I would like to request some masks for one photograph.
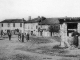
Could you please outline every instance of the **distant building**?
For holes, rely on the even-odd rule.
[[[80,34],[80,18],[78,17],[73,18],[71,17],[67,17],[65,18],[59,18],[60,24],[60,30],[63,31],[64,31],[65,35],[68,36],[69,36],[70,32],[71,34],[76,28],[77,30]]]
[[[6,19],[0,22],[0,31],[2,31],[6,33],[7,33],[8,30],[10,30],[14,33],[19,30],[19,31],[23,33],[23,32],[28,33],[31,35],[42,36],[49,37],[50,36],[49,27],[50,25],[59,24],[60,26],[60,34],[66,36],[70,36],[68,35],[76,29],[77,29],[80,34],[80,18],[79,17],[73,18],[69,17],[59,18],[50,18],[40,17],[38,16],[37,18],[31,19],[31,16],[29,16],[29,19],[27,21],[23,19]]]
[[[20,32],[23,32],[23,27],[25,26],[23,26],[25,21],[27,20],[21,19],[6,19],[0,22],[0,32],[1,30],[6,33],[7,33],[9,29],[10,30],[13,31],[14,34],[18,29]]]
[[[50,25],[59,24],[59,22],[58,18],[46,18],[42,19],[43,20],[39,23],[40,31],[40,35],[47,37],[50,37],[49,27]]]
[[[25,23],[25,31],[26,35],[28,32],[30,35],[34,35],[38,36],[38,24],[40,20],[40,19],[39,15],[38,18],[31,19],[31,18],[27,21]]]

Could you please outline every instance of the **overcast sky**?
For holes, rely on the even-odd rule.
[[[12,18],[23,18],[27,19],[29,17],[27,16],[32,16],[32,18],[34,18],[38,16],[53,17],[63,17],[67,16],[74,17],[80,17],[80,0],[0,0],[0,20]]]

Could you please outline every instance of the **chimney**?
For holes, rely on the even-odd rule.
[[[24,20],[24,18],[21,19]]]
[[[29,15],[28,20],[31,20],[31,16],[30,17]]]
[[[38,20],[42,19],[40,18],[42,17],[38,16]]]
[[[40,16],[37,17],[40,18]]]

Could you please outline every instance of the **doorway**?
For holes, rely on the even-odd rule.
[[[77,30],[77,23],[67,23],[67,33],[68,37],[70,32],[71,34],[76,28]]]

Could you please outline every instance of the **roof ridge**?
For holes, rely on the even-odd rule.
[[[15,23],[13,22],[17,23],[21,22],[25,22],[27,20],[17,19],[6,19],[0,22],[1,23],[9,23],[7,22],[11,23]]]

